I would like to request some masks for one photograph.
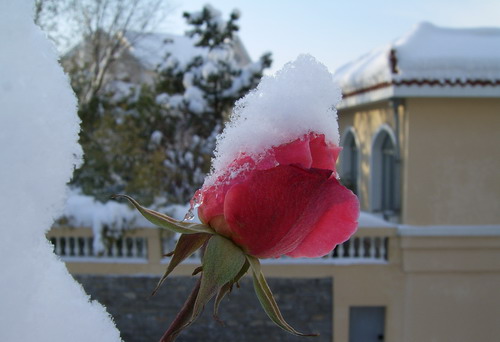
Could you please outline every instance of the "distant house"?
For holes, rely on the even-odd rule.
[[[334,75],[342,88],[344,97],[340,110],[340,120],[344,149],[341,175],[350,180],[361,199],[364,210],[380,214],[396,222],[415,225],[463,225],[494,224],[500,222],[500,214],[496,209],[500,189],[498,169],[500,162],[498,157],[500,82],[500,29],[443,29],[424,22],[411,33],[392,44],[373,51],[339,69]]]
[[[128,32],[112,39],[104,33],[95,35],[92,39],[100,41],[99,46],[100,50],[96,52],[96,43],[89,39],[81,42],[69,51],[62,59],[63,67],[68,71],[77,66],[82,67],[89,72],[94,72],[96,57],[101,61],[100,70],[105,73],[102,81],[104,89],[111,81],[125,82],[127,84],[152,84],[159,68],[176,63],[183,66],[197,56],[206,56],[208,52],[207,48],[195,46],[196,40],[187,36],[164,33],[146,33]],[[234,59],[239,66],[245,66],[251,63],[251,59],[246,49],[238,36],[234,36],[232,44]],[[109,65],[103,68],[107,64]]]

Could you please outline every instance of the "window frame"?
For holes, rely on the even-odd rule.
[[[370,190],[370,211],[381,213],[387,220],[395,216],[399,216],[401,206],[400,193],[401,189],[400,172],[400,164],[398,158],[398,149],[396,137],[392,128],[386,124],[382,124],[378,129],[373,136],[371,147],[370,176],[371,183]],[[393,168],[391,172],[393,176],[392,183],[392,193],[389,198],[385,197],[387,195],[384,191],[383,187],[387,187],[387,184],[384,184],[383,174],[385,165],[383,164],[384,160],[383,146],[389,138],[394,150],[394,157],[392,161]],[[384,200],[388,200],[393,203],[391,208],[384,208]]]
[[[352,191],[360,198],[361,171],[360,173],[361,160],[360,143],[354,127],[351,126],[344,130],[341,141],[342,150],[340,154],[340,164],[339,173],[341,179],[346,178],[353,178],[355,186],[356,192]],[[358,168],[353,172],[352,168],[353,166],[353,162],[352,158],[353,156],[352,145],[354,145],[356,150],[355,160],[355,164]]]

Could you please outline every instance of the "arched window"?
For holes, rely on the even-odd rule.
[[[351,127],[347,131],[344,136],[342,145],[343,149],[340,158],[341,170],[340,174],[342,183],[357,195],[359,194],[359,148],[354,131]]]
[[[399,191],[400,185],[399,168],[399,164],[397,156],[395,136],[390,128],[384,125],[375,136],[372,147],[372,176],[371,180],[372,184],[371,194],[372,210],[383,213],[387,217],[395,216],[399,212],[400,206],[400,198]]]
[[[382,211],[391,210],[395,209],[396,205],[395,204],[395,192],[396,186],[395,182],[396,178],[395,174],[396,164],[395,151],[395,147],[389,135],[390,134],[385,133],[381,145],[381,152],[382,156],[381,161],[381,185],[382,189],[381,208]]]

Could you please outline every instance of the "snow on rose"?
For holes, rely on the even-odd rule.
[[[338,127],[335,106],[340,99],[340,92],[327,68],[310,56],[302,55],[294,62],[288,64],[274,76],[264,77],[256,89],[238,102],[230,121],[218,139],[212,171],[192,200],[192,209],[197,208],[202,224],[180,221],[145,208],[128,196],[116,195],[127,198],[148,220],[159,226],[181,234],[166,272],[158,284],[158,288],[175,267],[200,248],[202,252],[202,266],[193,273],[201,273],[196,285],[179,313],[162,338],[161,342],[174,341],[181,331],[194,322],[208,302],[215,297],[214,311],[215,317],[222,299],[249,269],[253,277],[255,292],[263,308],[271,320],[289,333],[301,336],[312,336],[297,331],[284,320],[262,273],[259,258],[276,258],[284,255],[292,257],[318,257],[326,255],[337,245],[347,240],[356,231],[360,205],[355,195],[339,183],[335,166],[340,150],[338,143]]]

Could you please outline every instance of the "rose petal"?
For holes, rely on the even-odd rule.
[[[216,186],[212,186],[205,189],[203,189],[203,203],[198,209],[198,216],[202,222],[209,225],[212,218],[223,214],[224,202],[224,197],[225,191],[218,192]]]
[[[330,183],[330,190],[333,195],[327,198],[327,203],[328,210],[324,212],[315,225],[313,230],[309,233],[297,248],[291,252],[287,253],[288,256],[295,257],[320,257],[325,255],[334,249],[336,245],[344,242],[350,238],[357,228],[358,224],[359,208],[359,202],[354,194],[335,180],[335,184]]]
[[[325,214],[332,211],[331,204],[339,205],[338,201],[329,199],[336,196],[335,191],[341,187],[335,178],[330,177],[331,171],[314,169],[306,170],[293,166],[279,166],[272,169],[254,172],[243,182],[232,187],[227,194],[224,206],[225,218],[234,235],[233,240],[245,249],[247,253],[262,258],[275,257],[295,251],[307,236],[316,229],[317,224]],[[339,239],[335,234],[329,234],[328,238],[336,241],[328,243],[333,246]],[[341,239],[344,238],[344,231],[341,231]]]
[[[339,154],[341,150],[341,148],[332,144],[328,144],[325,140],[325,136],[322,134],[311,139],[309,144],[312,158],[311,168],[327,169],[335,171],[336,162]]]
[[[287,165],[294,164],[302,166],[304,168],[309,168],[312,162],[311,152],[309,146],[309,136],[304,139],[298,139],[290,143],[275,147],[270,151],[257,163],[249,155],[242,155],[228,166],[228,171],[219,177],[215,185],[202,189],[203,199],[203,204],[199,209],[198,214],[202,222],[212,225],[212,218],[223,214],[224,210],[223,205],[226,194],[230,187],[241,182],[246,178],[248,174],[256,170],[266,170],[275,167],[277,162],[282,165]],[[238,169],[237,176],[231,179],[231,172]]]
[[[248,173],[258,166],[252,158],[247,155],[242,154],[228,166],[227,171],[218,177],[216,182],[212,186],[204,187],[200,190],[203,201],[202,205],[198,209],[198,215],[201,221],[211,225],[211,219],[217,216],[224,214],[224,202],[225,196],[230,187],[240,182],[245,179]]]
[[[275,147],[273,149],[276,160],[280,165],[299,165],[306,169],[311,167],[312,160],[311,151],[309,145],[309,139],[298,139],[290,143]]]

